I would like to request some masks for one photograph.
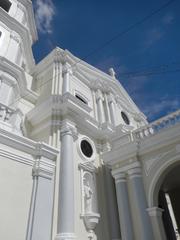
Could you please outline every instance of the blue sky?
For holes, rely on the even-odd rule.
[[[36,62],[40,61],[44,57],[56,46],[68,50],[81,59],[106,72],[111,66],[115,69],[117,77],[138,106],[146,115],[151,122],[156,119],[180,108],[180,1],[176,0],[144,22],[138,25],[125,34],[120,36],[110,43],[103,47],[106,42],[125,30],[133,24],[139,21],[156,10],[168,2],[168,0],[155,0],[147,1],[139,0],[133,1],[113,0],[109,1],[103,0],[34,0],[35,12],[39,38],[38,42],[34,45],[33,50]]]

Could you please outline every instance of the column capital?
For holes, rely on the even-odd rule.
[[[63,71],[63,74],[65,74],[69,73],[71,76],[73,74],[73,70],[71,66],[72,65],[70,65],[66,63],[63,65],[62,73]]]
[[[138,177],[142,177],[142,171],[140,166],[135,166],[137,167],[128,170],[127,172],[128,176],[130,179]]]
[[[152,208],[148,208],[146,209],[150,217],[161,217],[164,210],[162,208],[156,207],[150,207]]]
[[[109,93],[108,96],[108,103],[116,103],[115,96],[111,93]]]
[[[100,98],[103,102],[104,98],[102,93],[99,88],[96,92],[96,100],[100,100]]]
[[[122,182],[126,182],[126,173],[118,172],[120,173],[114,173],[112,169],[112,175],[115,180],[116,183]]]
[[[62,234],[57,234],[55,238],[55,240],[73,240],[77,239],[74,233],[60,233]]]
[[[77,138],[78,132],[77,134],[77,129],[73,123],[68,120],[64,119],[66,120],[63,120],[61,124],[61,128],[60,132],[61,136],[62,137],[66,135],[71,135],[75,141]]]

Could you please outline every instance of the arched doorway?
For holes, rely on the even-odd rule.
[[[162,219],[164,226],[165,232],[168,240],[180,240],[180,165],[176,166],[172,168],[166,173],[160,186],[158,197],[158,206],[164,210],[162,214]]]

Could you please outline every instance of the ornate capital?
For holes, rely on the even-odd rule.
[[[126,182],[126,173],[121,172],[119,173],[116,172],[116,174],[113,170],[112,172],[112,176],[114,177],[116,183],[125,182]]]
[[[108,96],[108,103],[116,103],[116,101],[114,96],[111,92]]]
[[[102,100],[103,101],[104,100],[102,92],[98,89],[96,92],[96,98],[97,102],[98,100]]]
[[[77,130],[75,126],[74,124],[73,126],[73,123],[67,120],[63,120],[61,124],[61,132],[60,130],[61,134],[61,138],[67,135],[71,135],[75,141],[77,138],[77,134],[78,136]]]
[[[142,171],[140,166],[138,167],[137,167],[130,169],[127,171],[128,175],[128,176],[131,180],[133,178],[142,177]]]
[[[73,74],[73,70],[72,66],[71,66],[66,63],[63,65],[63,74],[68,74],[72,75]]]

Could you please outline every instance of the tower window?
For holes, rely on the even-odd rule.
[[[127,115],[125,115],[127,114],[122,111],[121,114],[121,116],[125,123],[128,125],[130,124],[130,121]]]
[[[12,3],[8,0],[1,0],[0,3],[0,7],[2,8],[7,12],[9,12],[10,8]]]
[[[87,104],[87,101],[82,98],[82,97],[77,94],[75,94],[75,97],[84,103]]]

